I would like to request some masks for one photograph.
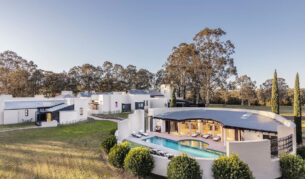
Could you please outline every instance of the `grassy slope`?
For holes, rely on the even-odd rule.
[[[24,123],[14,124],[4,125],[0,125],[0,131],[2,130],[6,130],[10,129],[19,128],[32,127],[36,125],[32,122],[28,122],[30,123]]]
[[[130,176],[119,170],[115,169],[109,165],[104,156],[100,154],[99,148],[101,141],[109,135],[109,131],[117,126],[115,123],[108,121],[92,121],[90,122],[54,128],[35,129],[19,131],[0,133],[0,178],[130,178]]]

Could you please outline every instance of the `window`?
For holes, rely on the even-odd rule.
[[[118,102],[116,100],[115,104],[115,108],[118,108]]]
[[[145,106],[148,106],[148,100],[145,101]]]
[[[25,109],[25,116],[28,116],[29,114],[29,110],[27,109]]]
[[[80,108],[80,115],[83,115],[83,108]]]

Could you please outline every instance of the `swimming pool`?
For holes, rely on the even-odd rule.
[[[218,155],[222,153],[223,152],[213,151],[211,149],[207,149],[208,144],[202,141],[196,140],[186,140],[176,141],[160,137],[156,136],[150,138],[144,139],[142,140],[144,141],[155,144],[160,145],[164,147],[187,153],[194,156],[206,158],[217,158],[220,156]]]

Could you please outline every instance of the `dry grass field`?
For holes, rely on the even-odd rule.
[[[10,178],[14,179],[39,178],[47,179],[48,178],[68,179],[73,178],[91,178],[133,178],[121,170],[115,169],[108,164],[106,157],[102,155],[99,148],[101,141],[109,135],[109,131],[117,126],[115,123],[108,121],[92,121],[83,123],[53,128],[31,129],[26,130],[0,133],[0,178],[6,179]]]

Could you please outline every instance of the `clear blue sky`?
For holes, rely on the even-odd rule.
[[[227,32],[226,38],[230,39],[236,46],[235,62],[240,75],[247,74],[260,84],[268,78],[272,78],[274,69],[278,70],[279,76],[286,79],[290,87],[293,87],[296,70],[300,73],[301,86],[305,88],[305,1],[290,1],[284,0],[268,1],[264,0],[260,1],[230,0],[217,1],[189,0],[128,0],[123,1],[63,0],[2,0],[0,6],[0,51],[13,50],[26,59],[32,60],[42,69],[59,72],[84,63],[90,63],[96,65],[100,65],[106,60],[124,65],[133,64],[140,68],[146,68],[155,73],[164,64],[173,47],[182,42],[190,42],[195,34],[205,27],[215,28],[220,27]]]

